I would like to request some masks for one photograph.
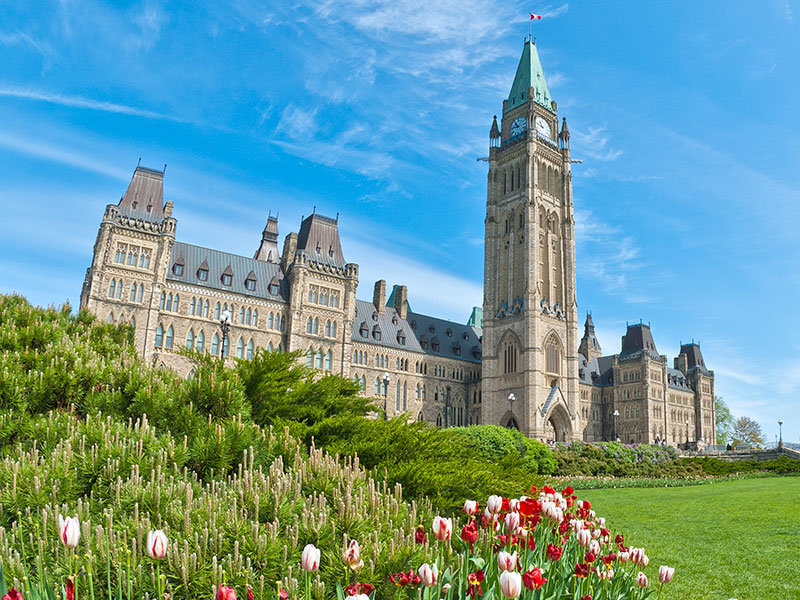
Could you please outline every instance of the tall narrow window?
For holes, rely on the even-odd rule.
[[[131,285],[129,297],[129,301],[131,302],[135,302],[136,297],[137,285],[133,282]]]
[[[164,334],[163,325],[159,324],[156,331],[155,343],[155,347],[161,347],[163,343],[163,332]]]
[[[326,337],[330,337],[331,335],[331,324],[330,320],[327,320],[325,326],[325,335]]]
[[[179,296],[177,293],[174,298],[173,309],[174,312],[179,312]]]
[[[198,333],[196,341],[196,349],[201,352],[204,350],[204,333],[202,330]]]
[[[208,317],[209,307],[209,301],[205,299],[203,307],[203,314],[202,316],[206,318]]]
[[[257,309],[253,309],[252,320],[252,325],[255,327],[259,326],[258,325],[258,313]]]
[[[271,341],[268,343],[267,352],[272,353],[274,349],[273,346],[272,342]]]
[[[324,369],[327,371],[331,371],[332,369],[332,354],[331,350],[328,350],[325,355],[325,365]]]
[[[270,312],[268,318],[268,323],[267,328],[269,329],[273,329],[274,327],[274,316],[272,312]]]
[[[313,321],[311,317],[308,317],[307,321],[307,325],[306,327],[307,333],[312,333],[313,331]]]
[[[317,369],[322,369],[323,363],[323,352],[321,348],[317,351],[316,358],[316,363],[315,365]]]
[[[197,309],[196,298],[192,297],[190,304],[190,314],[192,315],[196,315]]]
[[[337,326],[336,321],[334,321],[332,322],[331,331],[331,337],[333,337],[335,338],[337,334]]]
[[[240,309],[238,322],[241,324],[245,324],[245,311],[244,307],[241,307]]]
[[[219,339],[218,334],[215,333],[212,339],[211,352],[212,356],[217,356],[219,353]]]
[[[252,313],[250,308],[248,308],[246,314],[245,321],[248,326],[249,324],[250,326],[251,322]]]
[[[122,294],[123,290],[123,282],[121,279],[117,282],[116,299],[121,299]]]
[[[194,333],[192,329],[190,328],[187,333],[186,340],[186,346],[189,350],[194,348]]]
[[[171,325],[166,332],[165,341],[164,345],[166,349],[171,349],[173,346],[174,331]]]
[[[218,301],[215,305],[214,318],[217,320],[221,319],[220,318],[220,304]]]
[[[236,350],[236,357],[239,358],[243,358],[244,352],[244,342],[241,336],[238,340]]]
[[[281,316],[280,329],[280,331],[284,331],[285,329],[285,316]]]
[[[165,310],[167,311],[171,311],[172,309],[172,295],[173,294],[169,293],[166,300]]]
[[[142,303],[143,297],[144,288],[143,284],[140,284],[138,289],[137,300],[138,303]]]
[[[374,384],[374,391],[375,395],[380,395],[381,391],[380,386],[380,379],[376,377]]]
[[[319,330],[319,320],[318,318],[314,318],[313,325],[313,332],[314,334],[318,334]]]
[[[112,311],[107,318],[107,323],[112,324],[114,321],[114,315]]]
[[[116,280],[112,279],[109,284],[109,288],[108,295],[110,298],[114,298],[115,294],[116,284]]]
[[[248,343],[247,347],[246,356],[247,360],[252,360],[253,357],[254,345],[252,338]]]
[[[306,355],[306,366],[311,367],[313,367],[314,357],[314,350],[311,348],[309,348]]]

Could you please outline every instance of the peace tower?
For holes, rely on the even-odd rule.
[[[559,132],[556,102],[550,96],[534,40],[527,38],[508,98],[504,100],[500,126],[496,116],[491,129],[485,229],[485,255],[482,358],[482,422],[518,427],[525,434],[540,439],[566,440],[581,435],[583,428],[578,411],[578,351],[573,208],[569,132],[564,118]]]

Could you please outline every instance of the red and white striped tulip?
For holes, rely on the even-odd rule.
[[[612,568],[608,568],[608,569],[598,571],[598,575],[601,579],[605,580],[609,580],[613,578],[614,574],[614,572]]]
[[[80,536],[80,524],[77,517],[63,517],[59,514],[58,516],[60,539],[63,545],[71,549],[75,548],[78,544]]]
[[[629,561],[630,557],[630,552],[620,552],[618,555],[618,559],[621,563],[625,563]]]
[[[509,533],[515,533],[518,528],[520,524],[520,514],[517,512],[510,512],[506,514],[505,520],[506,532]]]
[[[589,551],[598,556],[601,554],[601,549],[600,545],[597,541],[597,540],[592,539],[589,544]]]
[[[352,570],[358,570],[363,567],[363,561],[361,560],[359,543],[355,540],[351,540],[347,548],[343,554],[343,559]]]
[[[157,530],[148,532],[147,545],[147,552],[149,556],[155,559],[163,559],[166,554],[168,543],[167,535],[161,530]]]
[[[519,597],[522,587],[522,578],[519,573],[512,571],[504,571],[500,576],[500,585],[501,591],[506,598],[513,599]]]
[[[497,554],[497,559],[498,569],[502,571],[506,571],[515,570],[518,564],[518,555],[516,551],[511,554],[506,551],[502,551]]]
[[[516,499],[510,499],[509,504],[509,510],[513,512],[518,512],[519,510],[520,504],[520,500],[515,498]]]
[[[587,529],[583,529],[578,531],[576,535],[577,540],[579,544],[583,547],[587,547],[591,540],[591,532]]]
[[[669,583],[673,578],[675,569],[664,565],[661,565],[659,571],[659,582],[662,584]]]
[[[640,571],[637,576],[636,579],[636,584],[643,588],[648,586],[648,579],[646,575],[644,573]]]
[[[474,500],[466,500],[463,509],[462,509],[464,513],[470,516],[475,515],[478,511],[479,507],[478,506],[478,502]]]
[[[432,587],[438,584],[438,568],[436,564],[430,565],[426,563],[420,566],[417,572],[421,580],[421,584],[426,587]]]
[[[312,544],[308,544],[303,549],[301,557],[301,567],[307,572],[313,572],[319,570],[321,551]]]
[[[503,497],[496,495],[490,495],[487,501],[487,510],[491,513],[497,514],[502,511]]]
[[[452,522],[450,518],[444,518],[440,516],[436,516],[433,521],[432,530],[434,537],[440,541],[448,541],[451,539],[452,531]]]

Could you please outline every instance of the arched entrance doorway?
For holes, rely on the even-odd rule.
[[[564,442],[572,439],[572,421],[564,405],[560,403],[555,405],[545,419],[545,440],[555,442]]]

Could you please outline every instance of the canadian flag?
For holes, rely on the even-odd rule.
[[[530,13],[530,20],[539,19],[543,18],[542,17],[541,15],[533,14],[535,13]]]

